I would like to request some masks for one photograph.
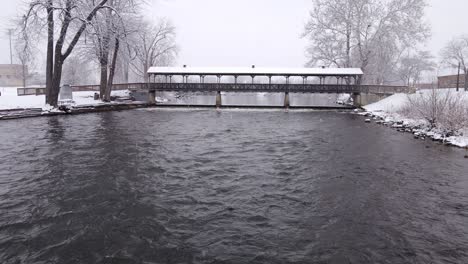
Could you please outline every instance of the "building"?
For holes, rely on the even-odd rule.
[[[438,88],[456,88],[457,86],[457,82],[458,76],[456,75],[448,75],[446,76],[439,76],[438,79]],[[459,81],[459,87],[462,88],[464,87],[465,83],[465,76],[464,74],[460,74]]]
[[[0,87],[6,87],[10,86],[15,87],[15,86],[22,87],[23,85],[23,67],[22,65],[14,64],[0,64]],[[28,76],[28,70],[26,66],[25,71],[25,76]]]
[[[415,84],[415,87],[414,88],[418,89],[416,90],[429,89],[438,88],[437,85],[437,83],[433,82],[435,83],[419,83]]]

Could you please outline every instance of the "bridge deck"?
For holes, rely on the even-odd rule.
[[[360,87],[356,85],[330,85],[308,84],[230,84],[220,83],[222,84],[202,83],[150,83],[148,89],[152,91],[173,91],[196,92],[211,91],[215,92],[219,91],[226,92],[275,92],[314,93],[357,93],[361,91]]]

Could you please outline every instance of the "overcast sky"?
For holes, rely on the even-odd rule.
[[[145,8],[145,13],[149,18],[168,17],[177,27],[177,40],[180,47],[180,52],[177,65],[185,64],[193,66],[248,66],[254,64],[259,66],[278,67],[302,67],[306,60],[304,51],[307,41],[300,38],[304,25],[308,18],[308,13],[312,6],[312,0],[148,0],[149,6]],[[427,11],[427,20],[432,26],[432,37],[427,48],[437,55],[446,42],[455,36],[461,34],[468,33],[468,21],[465,17],[468,6],[468,0],[429,0],[430,6]],[[10,18],[19,13],[22,2],[28,0],[2,0],[2,7],[0,11],[1,30],[0,35],[0,63],[9,63],[9,51],[8,38],[6,31]]]

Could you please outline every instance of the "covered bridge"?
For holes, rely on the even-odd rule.
[[[199,92],[208,91],[217,92],[217,106],[221,106],[221,92],[266,92],[285,93],[285,107],[289,107],[289,93],[360,93],[358,82],[363,73],[360,68],[262,68],[253,66],[251,67],[231,67],[227,68],[209,67],[151,67],[148,72],[150,82],[148,87],[150,92],[150,101],[154,102],[155,95],[156,91],[174,91]],[[217,81],[213,83],[205,82],[206,76],[214,76]],[[303,80],[299,83],[290,82],[291,77],[299,77]],[[266,77],[268,81],[265,83],[256,82],[257,77]],[[248,77],[252,80],[248,82],[239,82],[239,77]],[[282,82],[272,82],[272,77],[281,77]],[[227,82],[222,81],[224,76],[230,76],[231,81]],[[310,83],[310,78],[314,78],[314,82]],[[195,76],[197,78],[189,78]]]

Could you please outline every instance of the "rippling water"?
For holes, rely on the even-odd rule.
[[[237,111],[136,110],[132,111],[6,121],[0,122],[0,263],[468,263],[468,162],[463,151],[429,142],[416,141],[409,135],[371,124],[365,124],[358,116],[333,112]]]

